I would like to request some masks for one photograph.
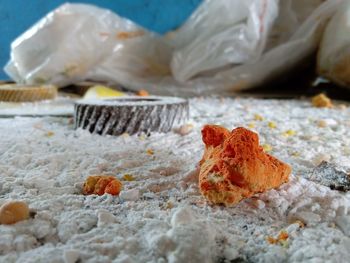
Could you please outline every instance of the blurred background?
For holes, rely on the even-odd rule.
[[[188,18],[195,8],[199,5],[202,0],[113,0],[84,0],[80,1],[68,1],[71,2],[88,3],[107,8],[117,13],[122,16],[130,19],[148,29],[162,34],[179,26]],[[0,79],[8,79],[7,75],[3,72],[3,67],[7,62],[9,58],[10,45],[12,41],[50,11],[67,1],[59,0],[36,0],[32,1],[14,0],[0,0],[0,20],[2,23],[0,31]]]

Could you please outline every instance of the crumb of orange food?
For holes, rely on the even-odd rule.
[[[146,152],[148,155],[154,155],[154,150],[150,149],[147,149]]]
[[[106,193],[113,195],[119,195],[120,192],[122,188],[122,184],[118,179],[113,176],[101,175],[93,175],[88,177],[85,181],[83,188],[83,193],[87,195],[92,194],[102,195]]]
[[[333,107],[333,105],[331,99],[326,96],[326,95],[322,93],[312,97],[311,101],[313,106],[316,107],[325,108],[329,108]]]
[[[274,238],[270,236],[269,235],[266,239],[268,243],[273,244],[282,243],[283,245],[283,241],[286,241],[289,237],[288,233],[284,230],[280,232],[277,238]]]
[[[233,130],[232,132],[223,127],[215,125],[206,125],[202,130],[202,137],[205,144],[205,150],[204,155],[200,163],[199,186],[202,195],[208,199],[211,203],[229,206],[236,204],[244,198],[250,197],[254,194],[278,187],[289,180],[289,176],[291,172],[291,167],[272,156],[264,152],[263,148],[259,145],[259,139],[257,134],[247,129],[241,127]]]
[[[137,91],[136,95],[137,93],[137,96],[149,96],[150,95],[148,91],[142,89],[138,91]]]

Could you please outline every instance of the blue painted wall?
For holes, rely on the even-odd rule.
[[[95,4],[101,7],[109,8],[120,15],[126,17],[151,30],[160,33],[164,33],[181,25],[199,4],[203,0],[90,0],[74,1],[68,1],[73,2],[90,3]],[[31,0],[27,1],[21,0],[0,0],[0,19],[1,23],[0,30],[0,79],[6,79],[8,78],[2,69],[9,58],[10,47],[10,43],[33,24],[50,11],[66,1],[54,0]]]

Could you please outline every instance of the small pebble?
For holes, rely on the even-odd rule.
[[[76,250],[67,250],[65,251],[64,252],[64,262],[67,263],[76,263],[78,261],[80,254],[80,252]]]
[[[140,191],[137,189],[132,189],[130,190],[126,190],[121,192],[120,194],[120,198],[126,201],[135,201],[139,199],[140,197]]]
[[[323,120],[318,120],[317,122],[317,126],[322,128],[330,126],[331,127],[337,126],[338,124],[338,122],[336,120],[332,119],[321,119]]]
[[[181,126],[180,127],[177,132],[181,135],[183,136],[188,134],[192,132],[193,128],[193,125],[191,124],[185,124]]]
[[[323,162],[324,161],[329,162],[331,158],[332,157],[328,154],[324,153],[320,153],[320,154],[315,155],[312,161],[315,166],[316,164],[316,166]]]
[[[98,211],[98,216],[97,214],[98,220],[97,226],[100,226],[113,223],[117,220],[116,219],[114,215],[107,211]]]

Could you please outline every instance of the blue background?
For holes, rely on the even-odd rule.
[[[110,9],[122,16],[126,17],[151,30],[160,33],[164,33],[181,25],[199,4],[203,0],[112,0],[87,0],[83,1],[68,1],[71,2],[90,3]],[[8,79],[2,68],[9,59],[10,43],[23,32],[29,28],[33,24],[50,11],[67,1],[53,0],[0,0],[0,19],[1,23],[0,36],[0,79]]]

